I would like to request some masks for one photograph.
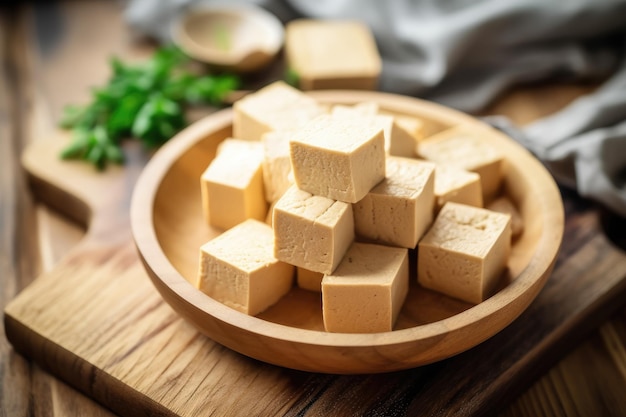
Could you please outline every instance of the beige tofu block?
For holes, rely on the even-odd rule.
[[[233,118],[233,136],[237,138],[254,141],[259,140],[266,132],[297,129],[319,115],[327,113],[327,109],[319,104],[312,98],[298,90],[281,81],[277,81],[235,102],[233,106],[234,113]]]
[[[458,126],[443,131],[427,138],[419,143],[418,148],[419,156],[438,163],[455,165],[460,168],[478,173],[481,178],[481,184],[483,195],[483,200],[487,201],[497,194],[502,183],[504,158],[500,152],[480,137],[489,133],[485,130],[479,130],[473,127]]]
[[[479,207],[483,207],[483,198],[480,177],[477,173],[464,170],[448,164],[436,164],[435,173],[435,186],[434,186],[436,202],[436,211],[438,212],[447,201]]]
[[[324,274],[318,272],[312,271],[299,267],[297,267],[296,270],[297,281],[297,285],[301,288],[310,291],[321,292],[321,284]]]
[[[398,119],[391,115],[379,114],[379,107],[377,103],[371,102],[362,102],[353,106],[341,105],[334,105],[331,110],[331,115],[340,118],[347,117],[366,118],[378,124],[383,129],[385,140],[385,149],[386,153],[393,156],[412,157],[416,157],[416,149],[418,142],[418,137],[414,134],[417,127],[418,119],[413,119],[416,123],[412,124],[410,118]],[[405,120],[399,124],[398,120]]]
[[[510,216],[480,208],[449,202],[442,208],[430,229],[419,243],[417,273],[419,282],[422,286],[471,303],[480,303],[492,294],[502,274],[506,267],[511,248],[511,239]]]
[[[313,194],[349,203],[354,203],[362,198],[385,177],[385,161],[384,138],[382,129],[374,123],[364,123],[362,119],[350,118],[335,118],[329,115],[322,115],[296,132],[290,143],[291,162],[295,181],[298,187]]]
[[[329,332],[356,333],[366,333],[387,332],[392,330],[408,292],[409,276],[408,249],[396,248],[372,244],[354,243],[349,249],[341,263],[333,274],[325,275],[322,281],[322,295],[323,317],[325,329]]]
[[[416,152],[419,141],[419,135],[416,135],[414,128],[408,125],[407,119],[398,119],[394,118],[390,135],[388,154],[394,156],[398,156],[412,158],[417,156],[417,152]],[[400,120],[405,120],[405,122],[400,122]]]
[[[515,239],[519,237],[523,233],[524,229],[524,223],[520,213],[514,204],[509,198],[503,196],[497,198],[489,203],[486,208],[490,210],[511,215],[511,220],[512,238]]]
[[[285,34],[285,51],[287,64],[289,68],[296,72],[299,80],[299,87],[304,90],[329,89],[353,89],[376,90],[382,66],[382,62],[373,36],[369,28],[364,24],[357,21],[323,20],[299,19],[287,24]]]
[[[354,238],[354,223],[351,205],[320,196],[316,196],[292,186],[277,202],[274,207],[273,225],[274,229],[274,254],[277,259],[305,269],[326,274],[331,273],[338,265]]]
[[[345,105],[341,104],[333,105],[330,110],[330,113],[342,117],[363,116],[375,116],[379,114],[379,106],[376,102],[369,101],[357,103],[353,105]]]
[[[216,156],[201,176],[201,194],[204,217],[209,225],[225,230],[230,228],[249,218],[260,220],[265,218],[267,210],[267,203],[265,199],[262,172],[263,150],[261,143],[229,138],[221,142]]]
[[[294,182],[292,176],[289,139],[293,136],[294,131],[273,131],[263,135],[261,140],[264,149],[263,172],[265,195],[266,200],[270,203],[277,201]]]
[[[268,211],[265,219],[265,223],[272,227],[273,227],[273,213],[275,205],[275,203],[273,203],[269,206]]]
[[[397,125],[403,129],[414,138],[415,143],[418,143],[426,137],[427,131],[427,126],[425,122],[420,118],[416,116],[404,114],[400,114],[388,111],[384,109],[380,109],[379,114],[387,115],[391,115],[394,119]],[[434,125],[429,126],[434,129],[435,125]],[[416,149],[412,150],[416,153]]]
[[[331,108],[331,116],[338,119],[347,118],[355,118],[364,122],[362,123],[373,123],[378,126],[383,130],[384,138],[384,145],[386,153],[389,153],[391,135],[393,127],[393,117],[389,115],[378,115],[378,104],[373,102],[363,102],[352,106],[344,105],[336,105]]]
[[[386,164],[387,175],[385,179],[371,190],[365,197],[353,205],[356,235],[381,243],[407,248],[415,248],[419,240],[433,221],[435,169],[435,164],[406,158],[394,157],[388,157]]]
[[[413,137],[415,143],[417,144],[424,138],[425,134],[425,127],[424,122],[420,119],[416,117],[401,115],[395,115],[394,118],[398,126],[405,130],[407,133]],[[413,152],[416,153],[416,149],[413,149]]]
[[[267,224],[250,219],[225,232],[202,246],[200,252],[200,262],[198,288],[211,297],[236,310],[249,315],[256,315],[274,304],[292,288],[293,282],[294,267],[275,259],[273,255],[273,231]]]

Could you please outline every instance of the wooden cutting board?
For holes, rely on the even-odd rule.
[[[595,210],[586,210],[579,200],[564,194],[567,219],[563,246],[551,279],[529,309],[501,333],[471,350],[450,359],[424,367],[388,374],[345,376],[306,373],[264,364],[226,349],[197,332],[163,302],[144,271],[131,240],[128,213],[133,184],[147,158],[139,148],[126,148],[127,165],[99,173],[81,163],[59,161],[56,156],[65,139],[59,136],[58,140],[35,142],[26,151],[22,162],[31,179],[33,193],[43,202],[90,226],[85,239],[50,272],[42,275],[5,308],[6,335],[16,350],[94,399],[122,415],[380,415],[441,415],[472,416],[495,412],[520,393],[582,337],[622,304],[626,290],[626,255],[612,246],[601,230]]]

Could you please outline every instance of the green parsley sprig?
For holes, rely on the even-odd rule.
[[[120,145],[125,138],[137,138],[149,148],[158,147],[187,125],[184,109],[187,104],[207,104],[218,106],[222,104],[227,94],[239,87],[240,79],[234,75],[197,75],[188,70],[189,58],[174,45],[158,49],[151,58],[143,64],[129,65],[116,58],[111,61],[112,75],[106,86],[93,90],[92,101],[86,106],[67,106],[60,124],[64,128],[71,129],[73,133],[73,141],[60,153],[63,159],[81,159],[91,163],[101,171],[110,163],[122,164],[124,157]]]

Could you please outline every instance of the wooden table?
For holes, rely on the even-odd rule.
[[[84,229],[34,200],[19,164],[19,156],[26,145],[37,140],[45,140],[54,128],[65,104],[86,102],[90,86],[101,84],[108,74],[107,57],[113,54],[129,59],[142,59],[151,51],[151,46],[135,42],[122,20],[119,3],[105,1],[69,2],[54,4],[21,5],[0,10],[0,162],[0,264],[1,290],[0,303],[2,308],[41,273],[51,269],[84,235]],[[578,343],[558,352],[559,361],[546,360],[544,374],[502,412],[502,416],[531,416],[626,415],[626,309],[622,307],[589,335],[582,327]],[[79,415],[104,416],[112,413],[61,382],[15,352],[3,336],[0,342],[0,410],[6,416]],[[522,124],[561,108],[573,99],[594,87],[586,85],[545,85],[524,88],[511,92],[486,112],[504,114]],[[583,226],[591,233],[597,233],[604,225],[612,236],[624,246],[626,231],[625,220],[610,215],[592,203],[579,199],[574,193],[564,191],[567,219],[566,228]]]

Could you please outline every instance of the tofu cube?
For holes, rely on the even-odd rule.
[[[250,219],[225,232],[202,246],[200,250],[200,266],[198,282],[198,288],[211,297],[236,310],[249,315],[256,315],[274,304],[293,287],[294,266],[276,260],[273,255],[273,231],[267,224]]]
[[[419,128],[416,123],[412,125],[408,119],[398,119],[394,117],[390,134],[388,151],[389,155],[413,158],[417,156],[417,149],[419,137],[420,137],[416,132]],[[416,121],[418,119],[412,119]]]
[[[321,292],[321,284],[324,274],[317,272],[308,270],[304,268],[298,267],[296,269],[297,285],[301,288],[310,291]]]
[[[259,141],[264,134],[271,131],[297,129],[319,115],[327,113],[327,109],[318,104],[314,99],[298,90],[281,81],[277,81],[235,102],[233,106],[234,111],[233,120],[233,136],[245,140]]]
[[[511,236],[510,215],[456,203],[449,202],[444,205],[430,229],[419,243],[417,273],[419,282],[422,286],[470,303],[480,303],[491,295],[506,267],[511,248]]]
[[[405,248],[415,248],[419,240],[433,221],[435,169],[435,164],[413,159],[394,157],[388,157],[386,164],[386,178],[376,186],[362,199],[353,205],[355,225],[355,231],[357,235],[377,242]]]
[[[407,157],[415,157],[418,138],[415,131],[421,128],[421,123],[418,119],[410,118],[400,118],[390,115],[379,114],[379,108],[377,103],[371,102],[362,102],[353,106],[339,105],[332,106],[331,115],[340,118],[347,117],[366,118],[380,125],[383,130],[385,139],[385,150],[388,155]]]
[[[389,115],[378,115],[378,104],[373,102],[362,102],[352,106],[344,105],[336,105],[331,108],[331,114],[334,118],[339,119],[350,118],[359,120],[363,123],[369,124],[373,123],[378,126],[383,130],[385,151],[388,155],[389,152],[391,135],[393,127],[393,117]]]
[[[273,213],[275,205],[275,203],[271,203],[269,207],[265,219],[265,223],[272,227],[273,227]]]
[[[511,221],[512,239],[516,239],[523,233],[524,229],[524,223],[521,215],[517,208],[514,204],[509,198],[505,196],[501,196],[490,202],[486,208],[490,210],[502,213],[509,214],[511,217]]]
[[[418,148],[419,156],[437,163],[454,165],[460,168],[480,174],[483,201],[487,201],[496,195],[502,182],[504,158],[500,152],[481,137],[489,134],[488,129],[480,130],[474,127],[458,126],[443,131],[427,138],[419,143]]]
[[[365,123],[361,119],[346,118],[336,119],[328,114],[317,118],[295,133],[290,143],[291,163],[296,184],[299,188],[313,194],[349,203],[357,202],[385,177],[385,156],[383,131],[375,122]]]
[[[264,158],[262,166],[266,202],[273,203],[278,200],[293,183],[293,179],[291,167],[289,138],[293,136],[293,131],[273,131],[263,135],[262,140],[264,152]]]
[[[374,116],[378,114],[380,109],[378,103],[371,101],[367,101],[363,102],[360,102],[353,105],[348,105],[336,104],[331,107],[331,113],[340,116],[348,116],[355,115],[370,116]]]
[[[325,329],[329,332],[356,333],[366,333],[387,332],[392,330],[408,292],[409,282],[409,273],[408,250],[403,248],[396,248],[372,244],[354,243],[350,248],[339,266],[333,274],[325,275],[322,281],[322,295],[323,317]]]
[[[267,204],[265,200],[262,171],[263,149],[260,142],[253,142],[229,138],[223,141],[220,145],[216,156],[201,176],[201,194],[204,217],[209,225],[224,230],[228,229],[250,218],[260,220],[265,218],[267,210]]]
[[[436,211],[438,212],[446,202],[454,202],[479,207],[483,207],[483,197],[480,177],[477,173],[464,170],[448,164],[436,164],[435,173],[435,183],[434,187],[436,202]]]
[[[285,36],[285,51],[287,66],[297,74],[300,88],[304,90],[329,89],[351,89],[376,90],[382,66],[382,62],[373,36],[369,28],[363,23],[356,21],[299,19],[289,22],[286,27]]]
[[[425,129],[424,122],[420,119],[416,117],[401,115],[395,115],[394,119],[397,125],[410,135],[413,137],[413,142],[417,145],[424,137],[424,133]],[[414,148],[412,152],[416,153],[416,148]]]
[[[314,195],[293,186],[277,201],[274,207],[273,225],[274,229],[274,254],[277,259],[305,269],[326,274],[331,273],[338,265],[354,238],[354,225],[352,209],[349,204],[323,197]]]

